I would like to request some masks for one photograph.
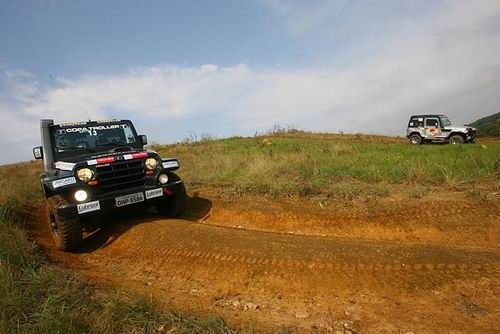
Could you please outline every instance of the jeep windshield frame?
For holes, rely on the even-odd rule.
[[[441,122],[442,126],[443,127],[447,127],[452,125],[452,124],[448,117],[446,116],[440,116],[439,118]]]
[[[113,149],[130,147],[130,149],[142,149],[143,147],[141,140],[136,132],[132,122],[125,120],[120,121],[98,122],[91,122],[68,124],[53,125],[50,130],[52,149],[54,153],[55,160],[62,160],[75,157],[93,155],[100,155],[108,152],[112,153]]]

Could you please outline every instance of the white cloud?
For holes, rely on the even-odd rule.
[[[209,118],[228,123],[235,133],[251,133],[269,128],[274,124],[293,125],[313,130],[350,131],[396,134],[402,134],[409,115],[413,113],[445,113],[458,122],[466,122],[498,111],[500,90],[500,3],[495,1],[448,1],[430,16],[401,26],[395,23],[395,32],[376,41],[383,48],[375,48],[373,55],[345,67],[332,66],[296,69],[270,68],[253,68],[246,65],[223,67],[211,64],[190,68],[163,66],[137,69],[114,75],[87,75],[76,78],[58,78],[56,86],[41,86],[31,74],[12,72],[3,72],[0,94],[1,131],[7,146],[2,145],[0,162],[13,161],[20,157],[29,158],[30,147],[36,144],[39,136],[37,128],[39,118],[54,118],[58,121],[84,120],[89,116],[96,119],[119,115],[141,121],[144,125],[153,127],[160,122],[169,121],[201,123],[196,126],[207,133],[218,135],[218,128],[203,128],[203,120]],[[152,139],[157,141],[176,140],[157,130]],[[8,155],[12,147],[22,149],[26,154]],[[285,13],[292,10],[285,6],[281,10]]]

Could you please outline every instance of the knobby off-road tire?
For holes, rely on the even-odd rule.
[[[57,249],[64,251],[72,251],[77,249],[82,244],[82,229],[80,220],[76,218],[62,220],[59,216],[56,209],[59,206],[67,204],[67,202],[63,197],[56,195],[48,198],[46,206],[46,217],[48,226]]]
[[[418,134],[414,134],[409,137],[409,139],[410,143],[414,145],[418,145],[422,144],[423,141],[421,136]]]
[[[449,139],[449,143],[453,145],[459,145],[464,143],[464,139],[463,136],[459,135],[452,135]]]
[[[184,213],[185,206],[187,197],[185,187],[182,182],[176,192],[169,196],[162,199],[160,203],[156,205],[156,208],[161,215],[168,217],[178,217]]]

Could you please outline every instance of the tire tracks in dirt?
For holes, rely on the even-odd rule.
[[[113,262],[119,262],[124,269],[130,266],[137,272],[162,272],[164,268],[170,268],[170,273],[177,272],[179,276],[204,273],[209,266],[211,272],[215,268],[228,269],[248,274],[263,272],[279,276],[283,279],[304,280],[303,284],[308,286],[313,284],[311,277],[323,277],[321,284],[329,282],[328,277],[334,277],[337,285],[342,281],[351,280],[356,276],[355,280],[366,283],[383,280],[384,276],[392,278],[383,285],[398,285],[402,282],[423,287],[429,287],[429,281],[434,285],[459,278],[476,277],[500,277],[500,252],[452,248],[436,246],[404,245],[386,242],[362,242],[351,240],[307,236],[287,235],[210,226],[185,221],[171,220],[156,220],[148,223],[136,225],[110,245],[96,251],[97,256]]]

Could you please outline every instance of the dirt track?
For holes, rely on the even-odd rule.
[[[320,206],[295,200],[285,201],[264,201],[252,197],[230,202],[218,199],[191,199],[189,220],[165,220],[152,213],[129,218],[119,218],[87,239],[85,248],[78,254],[66,254],[54,251],[46,234],[37,228],[32,232],[53,260],[82,273],[91,280],[123,290],[151,294],[157,301],[191,311],[223,315],[233,326],[245,325],[256,319],[258,331],[267,331],[282,325],[292,326],[300,330],[378,332],[461,332],[494,333],[500,326],[500,250],[498,246],[500,214],[495,201],[472,206],[454,195],[452,207],[438,212],[434,208],[447,203],[444,198],[437,202],[433,199],[421,202],[431,208],[421,215],[407,209],[403,200],[396,203],[356,204],[344,209],[331,204],[329,211]],[[308,208],[302,225],[295,217]]]

